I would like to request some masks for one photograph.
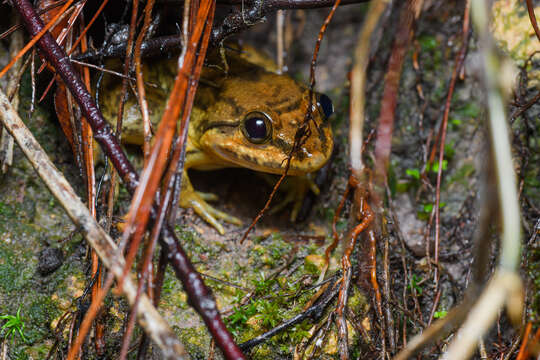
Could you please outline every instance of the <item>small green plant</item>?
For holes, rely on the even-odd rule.
[[[11,337],[12,344],[17,333],[26,344],[27,340],[24,335],[24,331],[25,325],[20,315],[21,308],[19,307],[15,316],[7,314],[0,316],[0,320],[7,320],[7,322],[1,327],[0,332],[0,337],[5,338]]]
[[[408,287],[409,290],[413,290],[414,289],[419,296],[422,295],[423,290],[421,286],[422,281],[423,283],[423,278],[419,278],[416,274],[413,274],[410,280]]]
[[[446,310],[442,310],[440,311],[436,311],[434,314],[434,318],[437,319],[446,317],[448,312]]]
[[[265,295],[271,293],[272,286],[276,283],[276,279],[265,279],[265,275],[261,272],[259,275],[259,279],[252,280],[255,287],[255,294],[261,295]]]
[[[435,205],[436,204],[430,203],[426,203],[428,204],[421,204],[418,210],[417,214],[419,219],[421,220],[425,220],[427,221],[430,217],[432,212]],[[446,204],[445,202],[440,202],[439,205],[439,209],[443,208]]]
[[[406,169],[406,174],[416,180],[420,180],[420,176],[421,174],[419,169],[414,168],[408,168],[410,169]]]
[[[434,161],[433,164],[429,165],[427,170],[433,173],[437,173],[439,169],[439,161],[437,160],[438,161]],[[447,169],[448,161],[449,160],[443,159],[442,164],[442,169],[443,171]]]

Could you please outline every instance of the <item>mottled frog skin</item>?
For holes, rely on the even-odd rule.
[[[195,192],[187,175],[186,169],[210,170],[229,167],[243,167],[266,173],[283,174],[285,161],[291,150],[298,126],[303,121],[309,102],[309,92],[307,88],[286,75],[279,75],[271,70],[272,64],[262,55],[245,49],[241,52],[228,50],[225,55],[229,71],[224,71],[224,61],[218,56],[211,56],[207,61],[210,65],[204,67],[199,84],[189,125],[187,146],[180,200],[180,206],[193,208],[198,214],[223,234],[224,230],[218,219],[241,225],[240,220],[216,209],[205,202],[216,196]],[[312,134],[291,160],[289,175],[305,175],[321,168],[330,157],[333,146],[332,134],[328,118],[333,111],[331,101],[324,95],[315,94],[313,105],[313,117],[318,125],[319,131],[311,124]],[[148,61],[144,67],[146,97],[153,127],[157,127],[176,74],[176,60]],[[142,144],[143,138],[140,109],[132,92],[125,106],[122,135],[124,143]],[[120,97],[121,81],[109,78],[102,83],[101,107],[105,118],[112,123],[117,119],[115,115]]]

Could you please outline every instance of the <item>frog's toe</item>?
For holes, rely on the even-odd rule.
[[[295,194],[292,192],[287,192],[286,197],[281,201],[272,207],[269,212],[270,215],[276,214],[286,208],[290,203],[295,201]]]
[[[214,217],[233,224],[241,226],[243,224],[241,220],[238,218],[221,211],[214,208],[209,205],[207,205],[207,209]]]
[[[208,204],[202,196],[197,192],[192,192],[192,196],[188,196],[188,199],[184,199],[180,205],[183,207],[189,207],[193,208],[196,213],[202,218],[216,229],[219,233],[223,235],[225,231],[219,220],[221,220],[237,225],[242,225],[242,221],[237,218],[219,210]]]
[[[305,197],[303,197],[295,199],[294,203],[293,208],[291,211],[290,220],[291,222],[295,222],[301,209],[303,202]]]
[[[219,200],[219,196],[213,193],[204,192],[196,191],[196,194],[199,195],[200,198],[206,201],[215,201]]]

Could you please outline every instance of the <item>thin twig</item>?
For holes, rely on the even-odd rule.
[[[534,9],[534,5],[532,0],[526,0],[526,4],[529,17],[531,23],[534,29],[538,41],[540,41],[540,30],[537,23],[535,14]]]
[[[91,96],[84,88],[77,75],[74,71],[69,60],[63,51],[49,34],[45,33],[38,43],[42,52],[65,82],[79,105],[83,114],[88,120],[93,129],[95,138],[102,147],[105,154],[110,158],[112,163],[122,178],[127,189],[133,194],[138,184],[138,176],[113,134],[109,126],[97,108]],[[215,300],[180,245],[173,230],[168,226],[164,226],[161,230],[161,243],[168,250],[169,260],[178,278],[182,281],[191,304],[201,316],[218,345],[227,357],[241,359],[243,356],[225,326],[219,314]],[[30,34],[37,34],[42,30],[43,25],[32,6],[28,0],[13,0],[12,2],[20,13]],[[151,217],[155,218],[156,214],[155,210],[152,206]]]
[[[91,246],[98,254],[106,267],[118,278],[122,277],[124,261],[122,257],[116,256],[117,248],[114,242],[103,230],[91,215],[86,207],[77,196],[63,175],[56,169],[39,144],[24,124],[9,102],[4,93],[0,89],[0,119],[19,145],[43,181],[61,203],[67,213],[75,224],[80,227],[81,231]],[[169,359],[184,359],[187,355],[183,347],[172,330],[162,318],[146,296],[141,299],[138,313],[141,326],[145,329],[152,339],[163,351],[165,357]],[[124,283],[123,292],[132,304],[135,298],[136,286],[129,276]]]

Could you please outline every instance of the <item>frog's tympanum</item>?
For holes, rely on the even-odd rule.
[[[223,71],[223,60],[218,57],[209,57],[209,65],[203,69],[190,120],[180,201],[181,207],[190,207],[223,234],[224,229],[217,219],[239,224],[240,220],[211,207],[206,201],[216,196],[195,192],[187,175],[186,169],[210,170],[228,167],[243,167],[266,173],[282,174],[293,145],[296,131],[304,119],[309,102],[309,90],[287,75],[279,75],[270,70],[261,56],[244,56],[237,51],[227,50],[226,57],[228,72]],[[288,175],[305,175],[321,168],[330,157],[333,146],[332,134],[328,118],[333,112],[332,102],[325,94],[314,94],[312,115],[319,130],[311,123],[311,135],[292,158]],[[176,60],[160,60],[146,63],[144,70],[146,86],[146,96],[152,124],[157,127],[176,74]],[[125,107],[122,138],[124,142],[141,144],[143,137],[140,111],[135,97],[131,93]],[[104,82],[101,90],[102,110],[106,119],[114,121],[120,96],[121,81],[110,79]]]

